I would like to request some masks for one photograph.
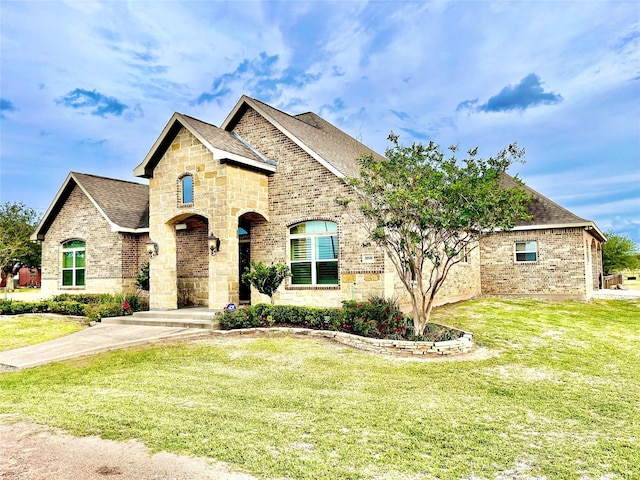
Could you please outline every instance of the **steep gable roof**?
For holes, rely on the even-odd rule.
[[[148,186],[143,184],[93,175],[74,172],[70,172],[32,236],[32,240],[42,240],[72,191],[77,185],[93,205],[111,226],[112,231],[122,232],[139,233],[148,231],[149,223],[149,193]]]
[[[210,124],[180,113],[176,112],[172,116],[145,158],[134,170],[134,175],[145,178],[152,178],[154,169],[181,129],[185,128],[192,134],[208,149],[212,152],[217,160],[241,164],[249,167],[268,172],[275,171],[276,163],[261,155],[236,135]]]
[[[591,231],[592,234],[601,241],[604,241],[606,238],[593,221],[580,217],[538,192],[526,185],[522,185],[525,191],[534,197],[530,205],[529,212],[533,217],[531,220],[521,220],[516,223],[516,227],[512,230],[524,230],[554,228],[583,227]],[[502,179],[501,184],[504,188],[512,188],[520,185],[510,176],[505,174]]]
[[[333,173],[340,178],[358,175],[359,171],[358,158],[363,154],[369,154],[382,158],[379,154],[323,119],[314,113],[310,112],[292,116],[253,98],[243,95],[220,127],[231,132],[247,108],[252,108],[267,120],[285,135]]]

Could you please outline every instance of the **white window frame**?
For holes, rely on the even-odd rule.
[[[538,261],[537,240],[530,240],[528,241],[516,241],[514,244],[514,262],[518,264],[529,263],[535,263]],[[534,260],[519,260],[517,255],[523,255],[532,254],[536,255]],[[521,245],[524,244],[524,250],[518,250],[518,245]]]
[[[330,288],[338,286],[340,282],[339,267],[339,243],[338,227],[336,222],[323,220],[309,220],[297,223],[288,227],[287,249],[288,249],[287,255],[289,268],[292,270],[292,265],[296,263],[311,263],[311,283],[293,283],[293,275],[290,279],[290,286],[295,287],[307,287]],[[335,260],[331,259],[318,259],[316,256],[316,245],[317,239],[323,237],[335,237],[338,241],[338,250]],[[335,262],[338,273],[335,283],[317,283],[317,262]],[[302,224],[312,222],[326,222],[336,225],[336,230],[331,232],[319,232],[295,234],[291,234],[292,229]],[[295,239],[311,239],[310,249],[311,253],[311,258],[296,260],[291,259],[292,251],[291,241]]]

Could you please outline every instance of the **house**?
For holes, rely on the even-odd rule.
[[[67,177],[31,238],[42,242],[41,292],[46,295],[80,292],[99,293],[114,293],[132,286],[141,266],[148,258],[144,245],[148,238],[148,206],[149,190],[147,185],[72,172]]]
[[[404,297],[404,290],[390,261],[352,218],[359,213],[356,206],[339,207],[334,199],[351,194],[342,179],[358,174],[357,158],[363,153],[379,155],[312,112],[292,116],[253,98],[242,96],[219,128],[178,112],[173,115],[134,174],[148,181],[148,186],[71,172],[33,235],[43,242],[43,290],[47,293],[72,290],[106,291],[129,286],[143,262],[150,261],[150,308],[162,310],[188,305],[206,305],[216,309],[230,303],[254,303],[267,299],[241,283],[240,276],[250,261],[286,262],[293,272],[275,296],[278,303],[326,306],[339,306],[345,299],[363,299],[373,295]],[[440,304],[487,294],[589,299],[601,274],[600,245],[605,238],[594,223],[578,217],[533,190],[532,219],[507,232],[494,232],[453,268],[436,301]]]

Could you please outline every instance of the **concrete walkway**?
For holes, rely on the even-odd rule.
[[[627,300],[640,299],[640,290],[630,290],[622,289],[618,290],[614,289],[601,289],[594,293],[592,298],[597,299],[610,299]]]
[[[22,369],[78,357],[86,356],[136,345],[145,344],[168,339],[190,337],[210,334],[209,330],[193,328],[131,325],[114,325],[100,324],[60,338],[46,342],[3,352],[0,352],[0,367],[8,367]]]

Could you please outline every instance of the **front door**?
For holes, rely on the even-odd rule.
[[[239,300],[241,304],[249,304],[251,301],[251,292],[250,285],[243,282],[242,279],[242,275],[246,270],[250,268],[250,241],[240,241],[239,246]]]

